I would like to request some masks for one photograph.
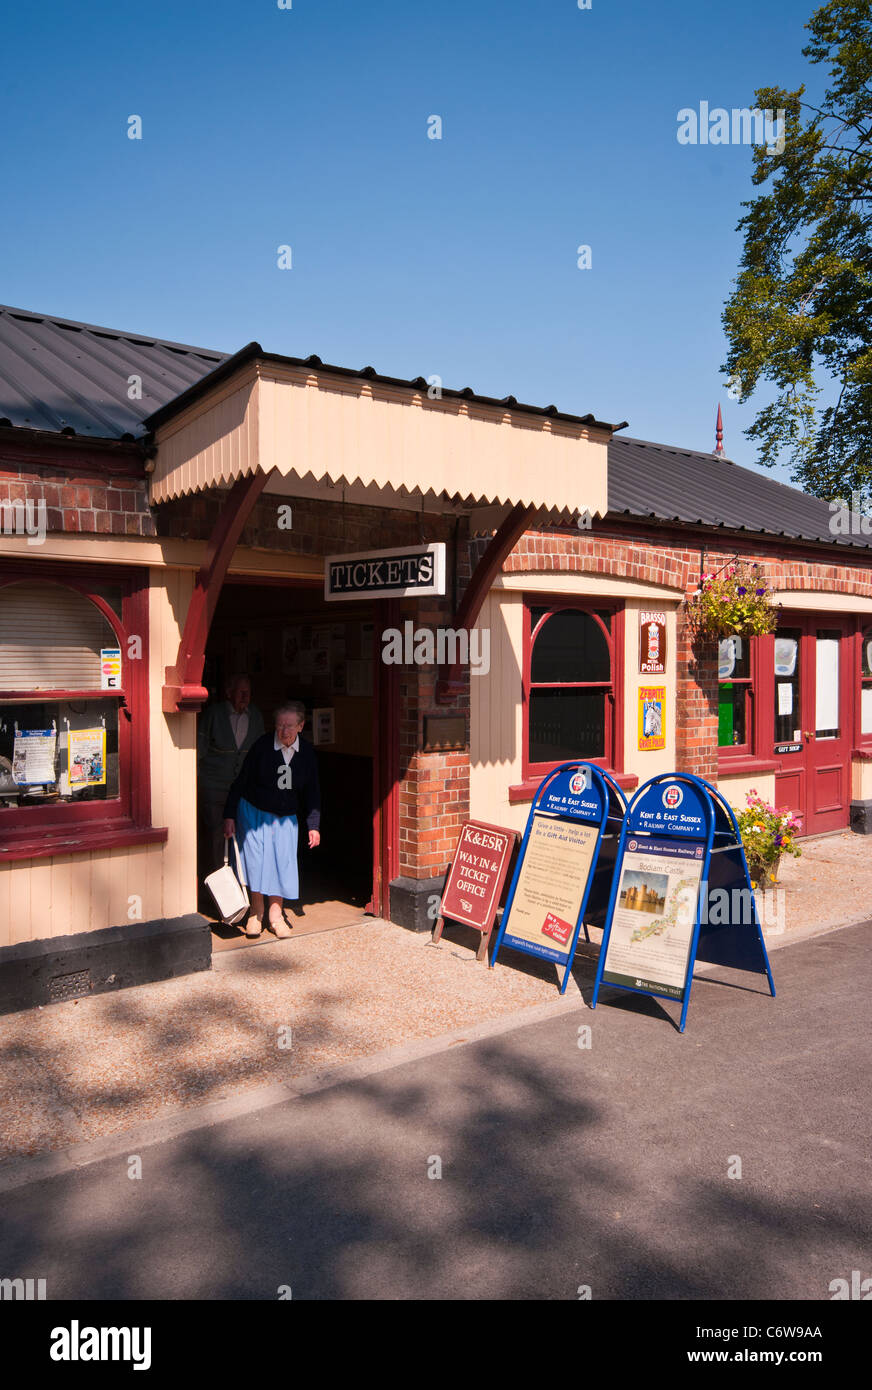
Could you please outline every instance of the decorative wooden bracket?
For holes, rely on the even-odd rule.
[[[237,479],[227,497],[209,541],[204,561],[198,573],[179,647],[176,665],[166,668],[162,705],[164,713],[200,710],[208,698],[208,692],[202,685],[206,643],[217,603],[229,564],[243,529],[266,483],[268,474],[258,470],[253,474]]]
[[[538,508],[516,504],[489,542],[470,579],[454,618],[455,630],[470,629],[474,626],[485,598],[505,559],[531,524]],[[435,690],[435,704],[450,705],[466,690],[466,683],[460,665],[456,663],[440,670],[437,676]]]

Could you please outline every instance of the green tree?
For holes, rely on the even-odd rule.
[[[820,108],[804,102],[805,84],[794,91],[765,87],[756,93],[758,107],[784,113],[784,140],[754,147],[753,183],[769,189],[742,206],[749,210],[737,225],[745,237],[740,271],[722,317],[730,349],[724,368],[743,400],[763,382],[771,383],[776,397],[760,410],[745,435],[758,443],[760,463],[771,467],[780,459],[789,460],[795,482],[823,498],[872,491],[872,87],[872,0],[832,0],[814,13],[807,25],[813,39],[802,51],[814,64],[829,64],[829,85]]]

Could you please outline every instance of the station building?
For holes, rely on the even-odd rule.
[[[469,816],[522,830],[538,781],[557,763],[580,756],[608,768],[627,792],[658,772],[691,771],[715,783],[737,808],[750,788],[801,816],[805,834],[872,828],[872,539],[858,526],[834,527],[831,506],[717,455],[624,437],[625,425],[457,390],[271,353],[252,343],[232,355],[11,308],[0,311],[0,1012],[210,967],[213,937],[197,906],[197,716],[233,672],[247,672],[265,717],[283,699],[303,700],[323,790],[322,843],[306,872],[324,899],[426,931],[462,824]],[[737,558],[760,564],[781,608],[777,634],[701,647],[692,643],[686,605],[702,577]]]

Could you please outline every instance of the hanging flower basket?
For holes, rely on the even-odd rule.
[[[759,565],[749,565],[743,562],[735,564],[716,574],[703,574],[700,588],[688,601],[688,613],[695,636],[715,639],[731,635],[750,637],[764,635],[773,632],[777,623],[777,608],[772,599],[772,594]]]

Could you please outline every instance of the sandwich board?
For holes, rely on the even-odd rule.
[[[591,1005],[595,1009],[602,983],[623,990],[681,1001],[680,1032],[685,1030],[695,960],[766,974],[772,996],[775,989],[738,826],[731,808],[714,786],[691,774],[674,773],[657,775],[638,790],[629,805],[623,823]]]
[[[492,957],[492,969],[502,945],[550,961],[563,968],[560,994],[565,992],[580,930],[588,909],[605,911],[612,877],[611,870],[626,802],[621,790],[612,777],[594,764],[573,760],[555,769],[541,782],[533,800]]]

